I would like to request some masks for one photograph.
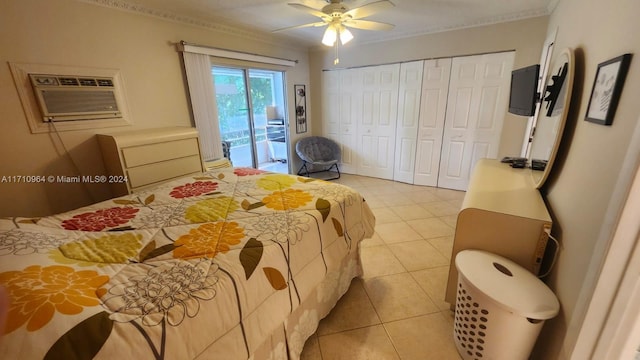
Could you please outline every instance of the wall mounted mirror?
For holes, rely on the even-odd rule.
[[[541,107],[539,112],[531,146],[529,161],[531,165],[533,180],[538,189],[542,187],[549,174],[557,152],[565,124],[572,92],[574,73],[574,57],[572,49],[566,47],[552,63],[545,84]]]

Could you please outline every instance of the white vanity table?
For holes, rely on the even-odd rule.
[[[532,178],[531,169],[527,168],[522,169],[512,168],[507,164],[491,159],[481,159],[475,166],[457,221],[453,251],[445,300],[454,305],[458,275],[454,261],[458,252],[467,249],[481,249],[508,258],[534,273],[538,273],[551,228],[552,221],[544,202]]]
[[[455,256],[461,251],[467,249],[484,250],[508,258],[537,275],[541,266],[552,225],[552,220],[539,190],[548,176],[555,158],[564,127],[571,97],[573,81],[573,53],[571,49],[565,49],[559,55],[554,64],[550,69],[545,88],[547,92],[544,97],[537,121],[536,130],[531,147],[531,159],[544,160],[548,163],[542,172],[528,168],[513,168],[508,164],[492,159],[481,159],[474,168],[461,210],[458,214],[445,300],[453,307],[455,306],[458,275],[455,264]]]

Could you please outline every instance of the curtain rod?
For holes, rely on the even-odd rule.
[[[183,40],[177,44],[179,51],[186,52],[190,52],[204,54],[219,57],[232,59],[253,61],[263,63],[287,66],[294,67],[298,62],[298,60],[293,60],[268,56],[252,53],[237,51],[190,43]]]

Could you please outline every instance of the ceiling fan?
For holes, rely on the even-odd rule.
[[[388,0],[379,0],[356,8],[350,9],[339,0],[325,0],[329,3],[320,10],[315,9],[306,5],[297,3],[289,3],[288,5],[315,16],[319,17],[322,21],[278,29],[273,32],[277,32],[310,27],[318,27],[327,26],[323,36],[322,43],[327,46],[332,46],[336,45],[336,53],[338,44],[337,39],[340,38],[340,43],[343,45],[352,40],[354,35],[347,28],[351,28],[367,30],[391,30],[395,26],[390,24],[362,19],[382,10],[394,7],[394,4]],[[338,59],[336,55],[336,64],[338,63]]]

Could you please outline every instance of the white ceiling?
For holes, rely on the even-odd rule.
[[[394,24],[395,28],[390,31],[370,31],[354,29],[355,42],[364,43],[388,40],[456,29],[516,20],[549,14],[559,0],[391,0],[396,7],[369,16],[365,19]],[[198,24],[211,24],[235,27],[239,27],[247,33],[257,30],[269,33],[277,29],[319,21],[316,17],[287,5],[287,3],[300,3],[319,10],[328,3],[324,0],[107,0],[106,4],[111,4],[116,8],[121,8]],[[319,44],[325,27],[290,30],[282,33],[291,41],[303,45],[314,46]],[[351,9],[377,0],[344,0],[343,3]],[[105,6],[105,0],[85,0],[100,3]]]

